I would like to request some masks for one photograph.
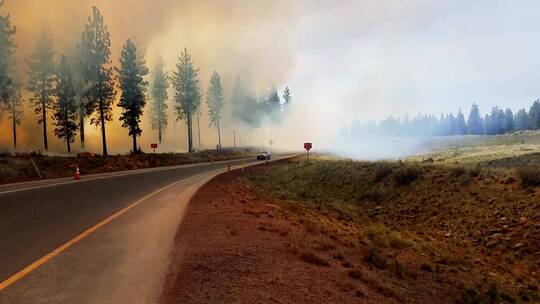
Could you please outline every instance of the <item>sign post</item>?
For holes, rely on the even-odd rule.
[[[157,143],[153,143],[152,142],[151,147],[153,149],[154,157],[156,153],[156,148],[158,148],[158,144]]]
[[[304,148],[307,152],[307,161],[309,161],[309,151],[310,151],[312,147],[312,143],[311,142],[307,142],[305,143],[304,144]]]

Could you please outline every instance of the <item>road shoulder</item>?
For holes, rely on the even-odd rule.
[[[212,171],[175,182],[164,190],[143,199],[140,204],[92,233],[9,287],[0,294],[0,303],[155,303],[159,295],[169,263],[169,255],[177,228],[181,221],[190,199],[197,189],[215,175],[217,171]]]
[[[399,303],[403,301],[402,295],[394,293],[387,283],[377,281],[378,275],[367,272],[361,277],[355,277],[352,266],[363,258],[345,244],[332,240],[323,235],[306,232],[302,224],[283,217],[277,205],[256,195],[243,180],[240,171],[218,176],[201,188],[193,197],[175,237],[175,242],[165,286],[160,298],[160,303],[345,303]],[[260,166],[247,169],[245,175],[261,169]]]

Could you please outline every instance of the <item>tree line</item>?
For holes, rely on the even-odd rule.
[[[67,151],[71,153],[71,145],[78,134],[82,150],[85,150],[85,121],[90,119],[90,124],[99,127],[101,131],[103,156],[108,154],[106,125],[112,120],[113,103],[119,93],[119,102],[115,105],[121,109],[120,120],[132,139],[132,152],[136,153],[140,150],[136,139],[142,134],[141,119],[148,99],[152,129],[156,130],[160,144],[168,121],[168,91],[171,87],[175,94],[172,98],[176,119],[185,121],[187,126],[188,151],[193,152],[193,117],[199,122],[202,95],[198,78],[199,70],[195,65],[187,48],[180,53],[177,63],[172,73],[167,73],[162,59],[158,60],[151,71],[146,65],[144,57],[132,40],[128,39],[123,45],[118,67],[113,67],[111,59],[111,36],[98,7],[93,7],[74,54],[60,54],[58,61],[54,49],[53,38],[47,27],[43,27],[37,37],[35,47],[29,59],[28,82],[26,88],[31,94],[29,104],[33,107],[38,124],[42,125],[44,150],[48,151],[48,117],[53,119],[54,134],[66,142]],[[14,148],[17,144],[17,126],[21,124],[23,102],[20,94],[22,86],[15,78],[16,61],[14,57],[16,46],[14,39],[17,29],[11,23],[9,15],[0,15],[0,110],[8,112],[12,123]],[[282,103],[274,87],[268,95],[252,103],[251,97],[238,78],[231,100],[233,117],[255,125],[262,120],[263,115],[270,115],[277,121],[283,111],[282,106],[291,102],[290,89],[285,90]],[[225,99],[223,84],[220,73],[213,71],[206,96],[210,126],[216,127],[218,140],[217,148],[221,148],[221,124]],[[0,0],[0,8],[4,1]]]
[[[525,130],[536,130],[540,129],[540,100],[535,100],[528,111],[524,108],[520,109],[515,113],[509,108],[503,109],[497,106],[492,107],[491,111],[482,116],[477,104],[473,103],[470,112],[466,118],[460,109],[457,113],[442,114],[438,117],[433,115],[419,114],[415,117],[411,119],[406,115],[403,119],[390,116],[378,121],[373,120],[363,123],[358,120],[352,123],[349,133],[354,136],[372,135],[383,136],[415,136],[426,137],[430,136],[473,135],[493,135]]]

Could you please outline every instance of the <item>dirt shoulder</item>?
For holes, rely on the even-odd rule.
[[[346,268],[340,266],[326,267],[327,261],[317,261],[315,257],[306,256],[303,260],[297,257],[302,249],[297,247],[297,241],[303,241],[304,231],[299,225],[288,221],[280,216],[276,205],[256,197],[246,183],[239,177],[240,173],[236,172],[229,175],[221,175],[203,187],[192,199],[176,237],[173,258],[161,303],[316,303],[321,301],[339,303],[359,303],[365,296],[363,291],[354,286],[354,280],[348,279]],[[261,167],[247,169],[245,174],[252,174]],[[334,246],[321,241],[321,247]],[[373,298],[381,300],[381,295]],[[387,303],[396,303],[395,299]]]
[[[533,299],[537,287],[532,282],[534,277],[520,277],[521,283],[507,281],[514,274],[498,277],[508,264],[504,263],[498,268],[494,263],[502,261],[489,257],[476,257],[466,249],[468,245],[464,239],[460,248],[460,238],[450,235],[434,238],[440,231],[425,231],[425,236],[413,230],[410,216],[401,209],[391,218],[378,219],[382,210],[381,203],[368,209],[378,214],[367,215],[373,220],[360,220],[348,215],[361,213],[361,210],[332,209],[320,204],[304,205],[289,192],[270,191],[256,180],[284,166],[281,164],[248,168],[243,176],[238,172],[219,176],[203,187],[193,198],[176,235],[172,261],[160,303],[513,303]],[[524,291],[532,296],[522,297]]]

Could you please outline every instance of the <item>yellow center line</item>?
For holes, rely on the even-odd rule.
[[[205,174],[218,174],[219,172],[223,172],[224,168],[197,174],[188,178],[179,180],[161,188],[147,195],[122,209],[88,229],[49,253],[0,283],[0,291],[6,288],[27,275],[56,256],[91,234],[100,228],[146,200],[151,197],[161,192],[182,182],[185,182]],[[246,165],[237,166],[236,169],[256,165],[258,163],[251,163]],[[278,161],[276,160],[291,158],[292,156],[279,158],[272,161]]]
[[[221,170],[215,170],[209,172],[197,174],[191,177],[179,180],[161,188],[147,195],[113,214],[70,240],[46,255],[42,257],[18,272],[7,279],[0,283],[0,291],[1,291],[30,273],[56,256],[91,234],[100,228],[146,200],[151,197],[182,182],[185,182],[204,174],[211,174]]]

